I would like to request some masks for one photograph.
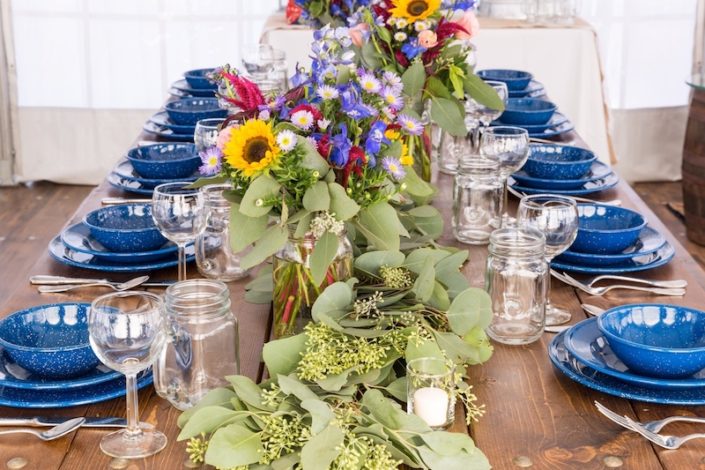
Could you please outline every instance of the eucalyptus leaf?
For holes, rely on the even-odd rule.
[[[270,464],[272,470],[293,470],[299,464],[300,460],[300,453],[291,453],[281,457]],[[253,465],[248,470],[252,469]]]
[[[468,131],[464,123],[464,117],[459,108],[456,102],[450,99],[442,98],[432,98],[431,113],[431,119],[444,130],[450,134],[459,137],[466,136]]]
[[[376,275],[382,266],[394,267],[398,267],[402,265],[405,259],[404,254],[399,251],[371,251],[361,255],[354,260],[355,267]]]
[[[417,340],[413,339],[408,342],[405,353],[405,358],[407,363],[412,360],[426,357],[437,358],[435,359],[445,360],[445,357],[437,342],[433,340],[426,340],[419,343]]]
[[[368,69],[376,69],[380,67],[382,63],[380,54],[376,50],[372,41],[368,41],[363,44],[360,51],[363,61]]]
[[[271,207],[271,203],[267,205],[266,201],[277,199],[277,195],[280,189],[280,184],[267,174],[263,174],[251,181],[250,185],[244,195],[239,210],[245,215],[251,217],[260,217],[269,213]]]
[[[409,214],[415,217],[425,218],[438,216],[441,213],[435,207],[428,205],[418,206],[413,208],[408,211]]]
[[[472,346],[467,343],[460,337],[456,334],[452,332],[444,332],[434,331],[433,334],[439,346],[454,363],[459,364],[465,363],[468,364],[478,364],[482,362],[481,357],[477,348]]]
[[[420,273],[427,259],[432,259],[433,264],[448,256],[448,252],[444,250],[431,248],[419,248],[409,253],[406,258],[403,265],[405,267],[416,274]]]
[[[302,333],[297,335],[267,342],[263,347],[262,356],[270,376],[287,375],[295,371],[302,353],[306,348],[307,336]]]
[[[355,216],[360,211],[360,206],[351,198],[347,194],[344,188],[339,183],[331,182],[327,184],[330,197],[330,212],[335,215],[336,219],[343,221],[348,220]]]
[[[331,232],[325,232],[316,242],[310,258],[310,269],[313,281],[317,285],[321,285],[326,278],[326,274],[337,253],[339,246],[338,235]]]
[[[419,437],[435,452],[443,456],[449,456],[456,455],[462,452],[473,453],[476,449],[473,441],[468,434],[439,431],[432,431],[434,432],[424,434]]]
[[[313,214],[309,211],[305,211],[305,214],[301,216],[297,224],[294,234],[295,238],[304,238],[306,234],[310,229],[310,223],[313,218]]]
[[[489,470],[491,467],[485,455],[479,449],[475,449],[473,453],[464,452],[451,456],[443,456],[433,451],[426,447],[419,447],[417,449],[424,463],[432,470]]]
[[[351,368],[341,373],[328,376],[324,379],[318,380],[316,382],[323,390],[331,392],[335,392],[339,391],[348,384],[347,382],[350,375],[353,372]]]
[[[492,317],[492,304],[491,299],[485,290],[477,288],[469,288],[456,296],[447,311],[447,315],[452,331],[461,336],[465,335],[473,328],[477,326],[484,328],[488,327]]]
[[[407,396],[407,377],[405,376],[397,379],[385,387],[385,390],[391,395],[398,400],[402,402],[406,402],[408,397]]]
[[[328,211],[330,207],[330,196],[328,190],[328,184],[323,181],[317,181],[314,185],[306,190],[302,202],[305,209],[311,212]]]
[[[230,404],[232,398],[237,397],[234,391],[228,388],[222,388],[218,387],[210,391],[193,407],[183,412],[179,417],[177,421],[177,426],[183,428],[191,417],[201,408],[212,406],[224,406]]]
[[[426,90],[431,96],[435,97],[439,97],[449,99],[453,98],[452,97],[451,93],[448,89],[443,83],[442,81],[435,76],[431,76],[428,80],[426,86]]]
[[[438,281],[440,281],[447,289],[448,294],[451,299],[455,298],[458,294],[470,287],[468,280],[463,274],[457,271],[454,272],[450,271],[437,271],[436,275]]]
[[[319,178],[323,178],[328,172],[330,168],[327,161],[322,157],[318,151],[310,141],[300,136],[297,140],[297,147],[303,151],[303,158],[301,163],[301,167],[319,172]],[[298,132],[297,128],[296,132]]]
[[[220,468],[231,468],[253,464],[258,462],[264,449],[263,448],[259,433],[252,432],[240,424],[236,423],[219,429],[214,433],[209,442],[205,457],[205,462],[210,465]]]
[[[409,414],[402,410],[398,404],[385,397],[379,390],[372,389],[365,392],[362,398],[361,402],[364,408],[370,413],[383,425],[395,431],[403,431],[420,433],[429,432],[430,428],[421,418],[415,415]]]
[[[438,273],[453,272],[458,272],[458,270],[462,268],[462,266],[468,258],[469,254],[468,250],[461,250],[442,259],[437,262],[435,268]]]
[[[249,412],[237,411],[221,406],[206,406],[198,409],[186,423],[177,438],[180,441],[199,435],[202,433],[209,434],[226,424],[230,424],[236,421],[243,420],[249,416]]]
[[[312,316],[315,322],[316,321],[319,313],[327,313],[331,311],[344,310],[353,303],[353,292],[350,286],[343,282],[336,282],[327,287],[319,296],[312,307]]]
[[[420,94],[426,80],[426,71],[421,61],[418,60],[411,64],[402,75],[403,91],[409,97],[414,98]]]
[[[302,400],[301,405],[304,409],[310,413],[312,421],[311,430],[314,435],[319,433],[324,430],[329,423],[335,419],[335,415],[328,404],[317,398]]]
[[[259,240],[255,244],[251,251],[241,258],[241,267],[244,269],[249,269],[261,263],[274,254],[285,245],[288,239],[288,231],[284,228],[278,225],[273,225],[267,229]]]
[[[262,402],[262,391],[258,385],[253,382],[250,378],[242,375],[234,375],[225,377],[232,385],[239,399],[246,403],[246,404],[262,410],[269,410],[271,408]]]
[[[229,180],[228,176],[222,175],[218,175],[211,177],[203,177],[199,178],[194,182],[187,187],[190,189],[197,189],[205,186],[219,184],[223,184],[228,182]]]
[[[396,211],[392,206],[385,202],[379,202],[361,210],[359,214],[359,220],[356,226],[363,234],[374,248],[381,250],[398,251],[400,242],[399,235],[399,220]]]
[[[428,302],[431,306],[437,309],[442,311],[446,311],[449,307],[451,303],[448,292],[442,284],[436,280],[435,280],[432,294]]]
[[[425,259],[423,266],[416,279],[413,286],[412,291],[420,301],[425,302],[429,300],[433,293],[435,278],[434,258],[429,257]]]
[[[498,111],[504,111],[505,107],[503,100],[499,96],[496,91],[479,77],[473,73],[468,73],[463,81],[465,92],[473,99],[482,105]]]
[[[231,215],[229,223],[229,233],[231,234],[230,241],[232,250],[237,253],[243,250],[249,245],[261,238],[267,228],[268,218],[267,214],[257,217],[250,217],[239,211],[240,204],[232,204]]]
[[[246,291],[244,296],[245,300],[249,303],[258,304],[267,304],[271,303],[273,298],[272,291],[264,292],[266,291],[260,291],[252,290],[250,291]]]
[[[437,190],[430,184],[421,179],[415,171],[407,171],[405,176],[401,181],[406,184],[406,191],[416,204],[420,205],[428,203]]]
[[[301,450],[301,462],[303,470],[327,470],[332,462],[337,458],[341,451],[344,438],[344,434],[340,427],[331,424],[323,431],[311,437]]]
[[[277,377],[277,381],[282,392],[288,395],[293,395],[301,401],[318,398],[316,394],[293,375],[283,375],[279,374]]]

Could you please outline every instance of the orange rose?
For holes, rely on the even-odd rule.
[[[458,39],[472,39],[479,31],[479,23],[473,11],[467,11],[458,19],[454,21],[464,28],[468,32],[466,33],[462,31],[456,32],[455,37]]]
[[[420,32],[418,36],[418,41],[421,46],[427,49],[430,49],[438,44],[437,37],[436,33],[430,30],[425,30]]]

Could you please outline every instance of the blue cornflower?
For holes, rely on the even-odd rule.
[[[412,37],[402,46],[401,50],[407,58],[407,59],[411,60],[413,59],[425,51],[426,49],[418,44],[418,40],[416,37]]]
[[[389,140],[384,136],[387,126],[383,121],[375,121],[370,128],[365,144],[365,150],[368,155],[372,156],[376,156],[379,152],[383,143],[389,144]]]
[[[345,166],[349,159],[349,154],[352,147],[352,143],[348,137],[348,130],[345,123],[339,124],[340,133],[332,136],[331,141],[331,150],[329,160],[336,167],[341,168]]]

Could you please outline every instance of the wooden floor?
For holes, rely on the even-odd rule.
[[[3,299],[9,296],[20,283],[25,283],[30,275],[43,273],[30,273],[29,269],[37,257],[27,255],[41,250],[45,250],[49,242],[60,230],[92,188],[88,186],[59,185],[46,182],[40,182],[27,185],[0,188],[0,266],[5,267],[0,272],[0,307]],[[685,227],[683,219],[667,206],[670,205],[678,207],[682,202],[681,182],[635,183],[636,191],[701,265],[705,267],[705,246],[698,245],[687,240]]]

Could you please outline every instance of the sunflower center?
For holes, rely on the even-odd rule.
[[[244,159],[249,163],[255,163],[261,160],[266,157],[267,152],[271,150],[267,139],[263,137],[255,137],[248,140],[245,145],[244,154]]]
[[[407,7],[407,13],[412,16],[418,16],[424,13],[429,7],[429,6],[426,0],[412,0]]]

